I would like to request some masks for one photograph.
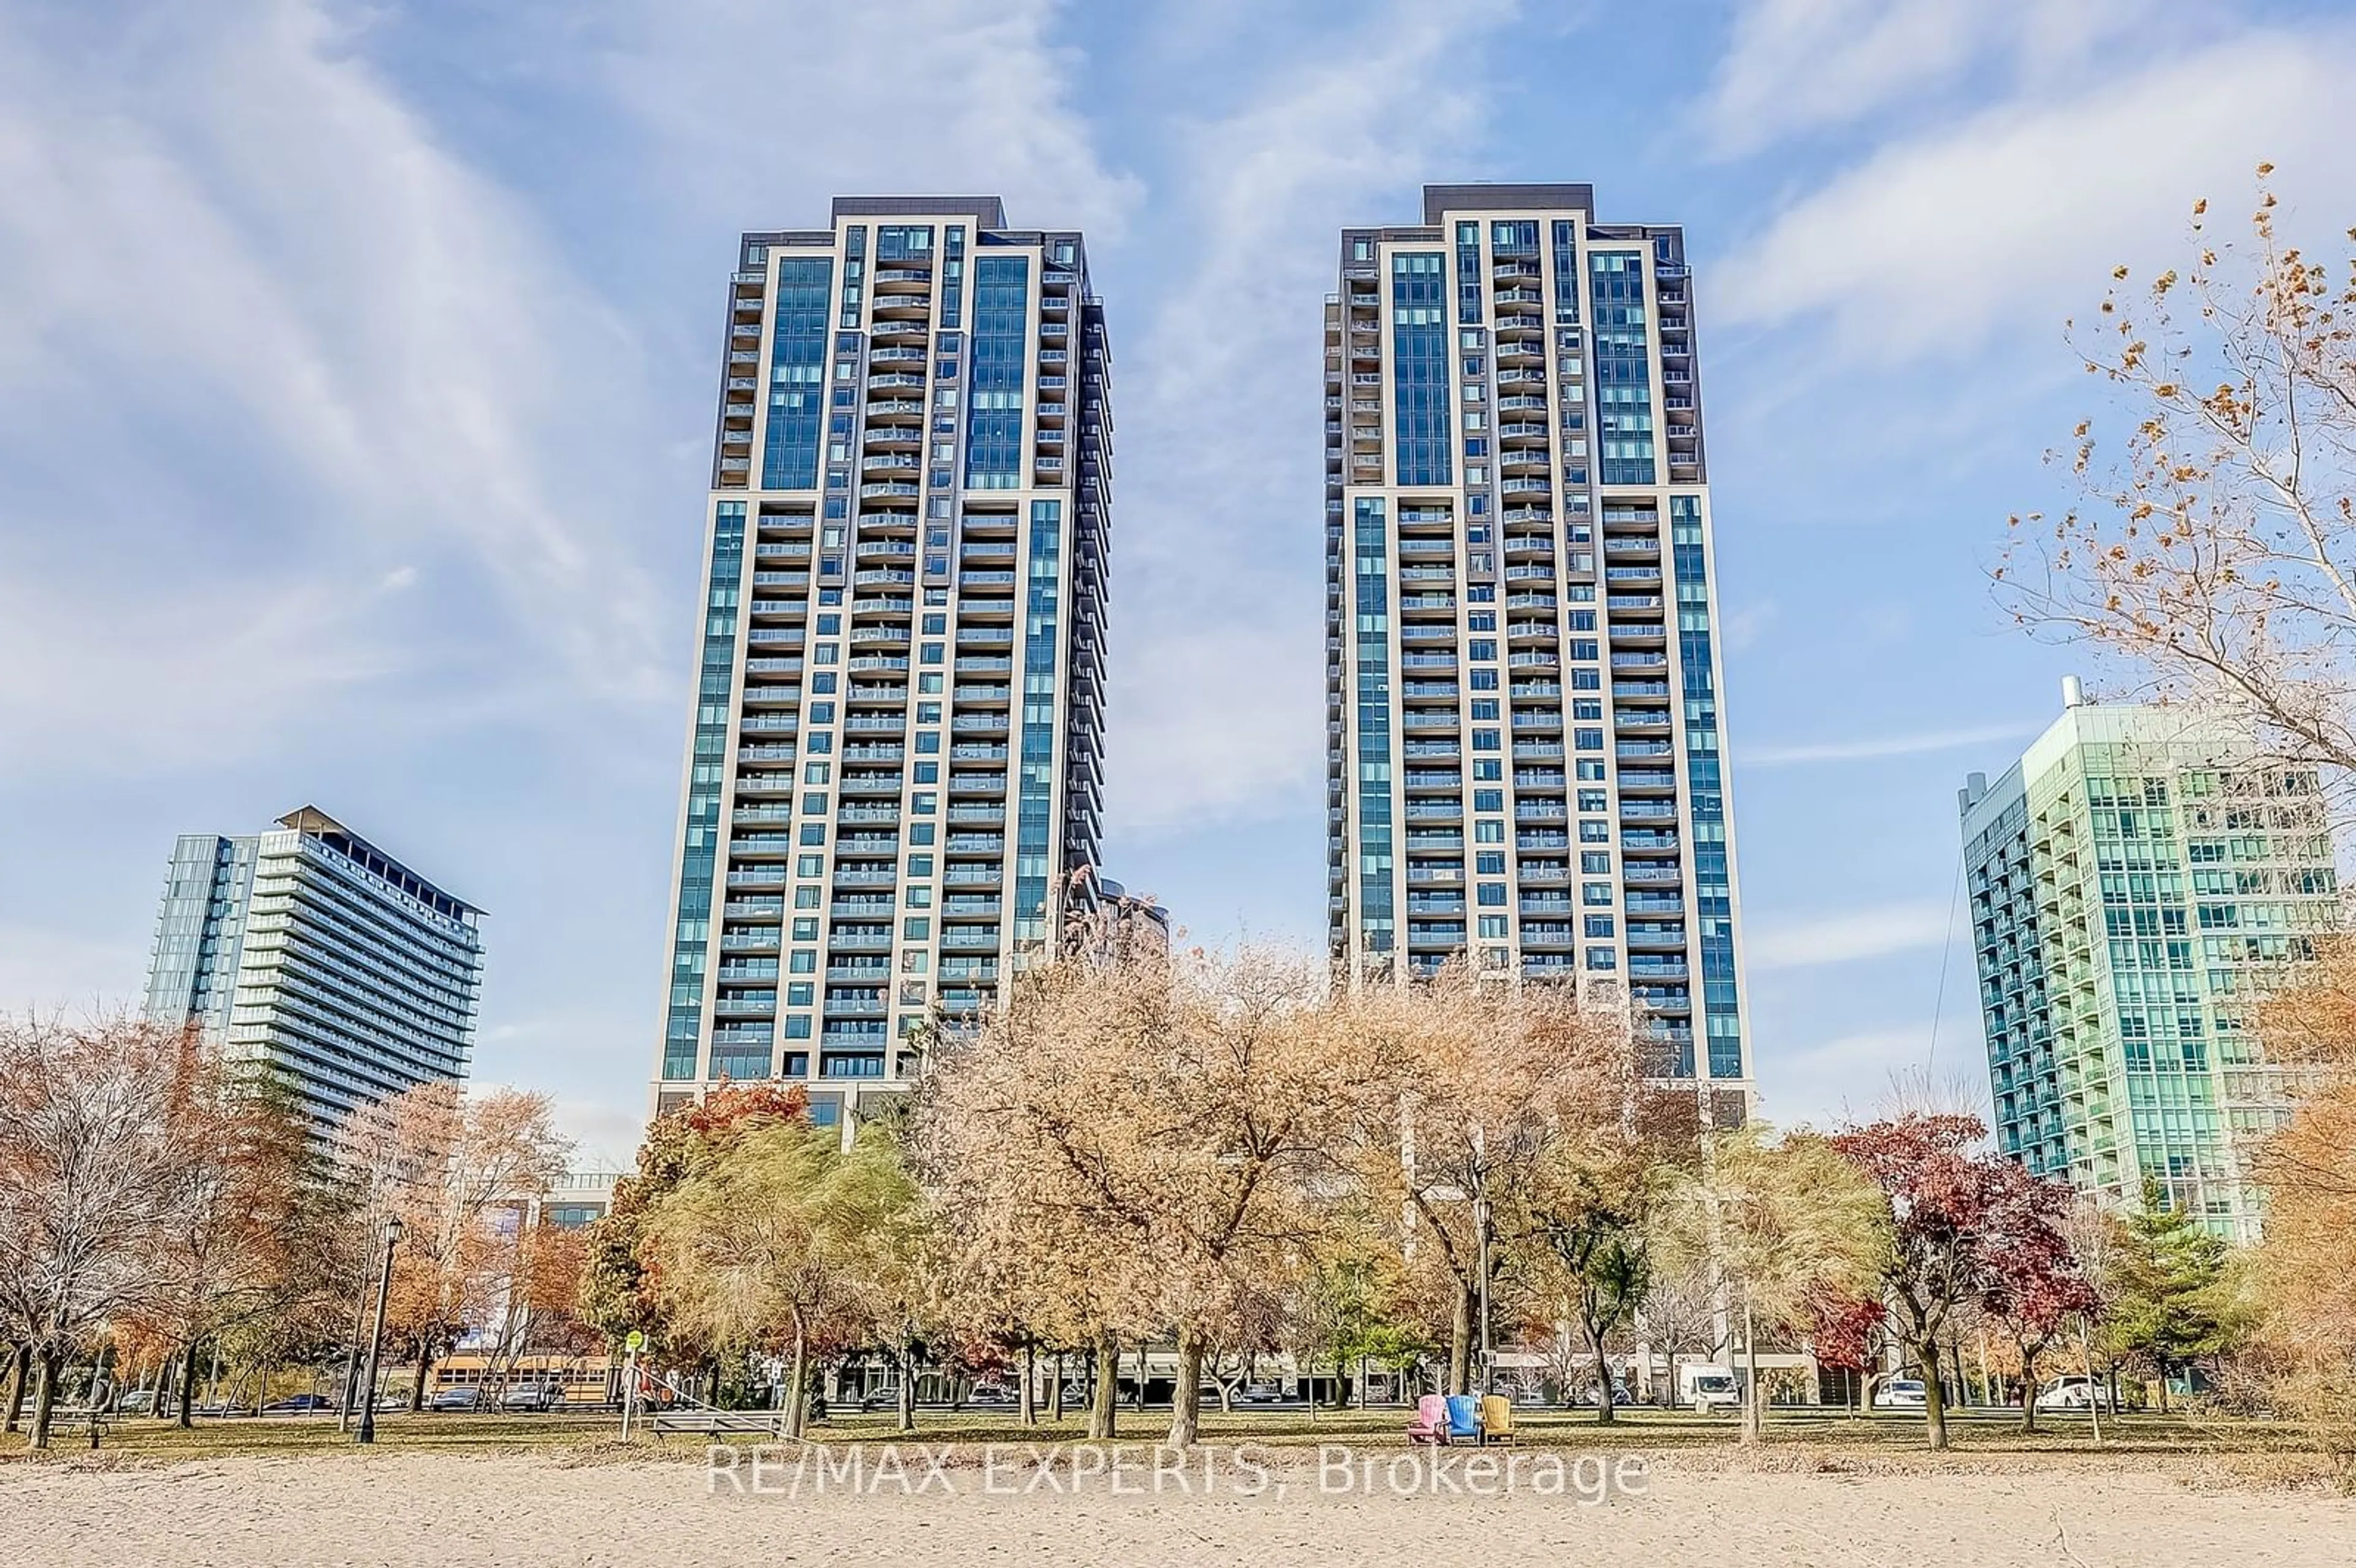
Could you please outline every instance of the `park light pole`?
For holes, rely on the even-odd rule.
[[[372,1333],[366,1365],[366,1374],[361,1392],[361,1413],[357,1443],[371,1445],[375,1439],[374,1421],[378,1372],[394,1253],[403,1230],[398,1215],[387,1219],[383,1232],[385,1246],[375,1308]]]

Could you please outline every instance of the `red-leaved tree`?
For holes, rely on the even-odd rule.
[[[2070,1205],[2070,1192],[2056,1183],[2038,1181],[2028,1200],[2043,1205],[2037,1222],[2020,1227],[2007,1248],[1991,1260],[1993,1266],[1979,1300],[1987,1317],[2001,1326],[2019,1355],[2023,1432],[2035,1432],[2038,1360],[2062,1338],[2072,1319],[2094,1313],[2099,1299],[2071,1244],[2065,1229]]]
[[[1856,1403],[1860,1408],[1869,1395],[1868,1373],[1873,1365],[1889,1313],[1880,1300],[1856,1296],[1834,1289],[1812,1293],[1806,1304],[1806,1324],[1812,1353],[1820,1364],[1847,1371],[1858,1379]]]
[[[1893,1242],[1882,1281],[1894,1330],[1922,1371],[1929,1445],[1937,1451],[1949,1446],[1944,1396],[1937,1372],[1940,1337],[1954,1309],[1964,1303],[2039,1298],[2040,1314],[2053,1304],[2043,1297],[2067,1298],[2060,1282],[2075,1272],[2062,1223],[2068,1194],[2010,1160],[1979,1151],[1987,1127],[1974,1115],[1910,1113],[1837,1134],[1834,1145],[1882,1191],[1890,1206]]]

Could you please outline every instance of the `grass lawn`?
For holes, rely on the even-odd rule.
[[[2041,1415],[2040,1434],[2022,1435],[2017,1411],[1964,1411],[1949,1415],[1954,1454],[1965,1458],[2022,1456],[2192,1456],[2300,1455],[2317,1451],[2311,1435],[2291,1423],[2138,1414],[2104,1419],[2099,1447],[2083,1414]],[[201,1420],[186,1432],[167,1421],[135,1415],[113,1421],[103,1436],[101,1456],[155,1461],[334,1452],[355,1446],[330,1419],[305,1416]],[[586,1450],[611,1453],[616,1445],[618,1421],[612,1415],[477,1415],[399,1413],[377,1418],[378,1448],[452,1453]],[[1516,1413],[1524,1445],[1712,1455],[1735,1448],[1735,1420],[1648,1409],[1623,1410],[1608,1427],[1590,1411]],[[1858,1420],[1843,1412],[1780,1407],[1770,1415],[1766,1445],[1801,1456],[1899,1458],[1924,1448],[1920,1414],[1883,1412]],[[1405,1445],[1403,1411],[1252,1411],[1226,1415],[1212,1408],[1202,1417],[1205,1442],[1296,1445],[1344,1441],[1359,1446]],[[1025,1429],[1010,1411],[919,1411],[915,1442],[967,1445],[1071,1442],[1085,1435],[1078,1414]],[[844,1414],[812,1426],[810,1436],[829,1442],[885,1442],[898,1438],[889,1414]],[[1166,1429],[1167,1412],[1122,1410],[1119,1439],[1151,1444]],[[677,1435],[648,1448],[688,1457],[701,1453],[703,1436]],[[60,1433],[50,1453],[58,1459],[88,1459],[87,1437]],[[23,1434],[0,1435],[0,1464],[27,1458]]]

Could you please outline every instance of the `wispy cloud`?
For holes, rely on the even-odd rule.
[[[435,583],[447,618],[466,628],[418,646],[507,642],[524,666],[562,666],[576,688],[610,697],[646,694],[662,660],[648,577],[630,544],[619,435],[643,423],[629,340],[614,312],[578,283],[516,197],[449,151],[405,99],[359,54],[337,11],[303,0],[232,0],[190,11],[156,4],[0,21],[0,455],[15,503],[0,531],[23,599],[60,608],[107,583],[107,631],[134,651],[163,626],[177,627],[154,668],[165,685],[193,670],[256,677],[263,699],[224,679],[204,717],[230,745],[278,704],[380,665],[390,628],[367,586],[412,574]],[[131,688],[93,688],[87,644],[52,613],[43,683],[0,687],[0,731],[45,736],[44,755],[104,767],[121,753],[83,741]]]
[[[1992,61],[2031,81],[2051,79],[2166,7],[2159,0],[1743,0],[1735,17],[1731,38],[1698,113],[1714,149],[1728,155],[1751,152],[1799,133],[1840,126],[1955,84],[1974,69]],[[2222,9],[2205,0],[2201,7],[2179,6],[2179,21],[2196,22],[2201,12]]]
[[[1322,770],[1322,494],[1317,468],[1299,459],[1319,449],[1322,310],[1344,223],[1417,220],[1416,184],[1458,172],[1483,123],[1483,92],[1465,69],[1484,33],[1514,14],[1503,0],[1478,0],[1442,10],[1394,0],[1349,34],[1304,39],[1305,54],[1271,60],[1233,112],[1179,128],[1175,160],[1186,170],[1165,233],[1188,254],[1187,282],[1172,291],[1144,331],[1146,376],[1123,387],[1123,481],[1116,584],[1120,631],[1111,707],[1109,809],[1119,827],[1157,830],[1207,817],[1263,816],[1305,801]]]
[[[1886,759],[1931,753],[2021,739],[2039,732],[2034,725],[2007,724],[1820,742],[1771,744],[1743,748],[1737,758],[1744,767],[1773,767],[1838,762]]]
[[[1745,965],[1753,973],[1836,965],[1944,944],[1951,932],[1951,911],[1937,902],[1917,901],[1804,919],[1782,920],[1752,913],[1745,939]]]
[[[2124,62],[2067,92],[2030,91],[1927,132],[1895,140],[1787,206],[1722,272],[1719,306],[1733,323],[1773,324],[1808,316],[1828,317],[1839,348],[1853,357],[1888,361],[1958,356],[2003,326],[2057,331],[2063,318],[2088,304],[2113,264],[2175,260],[2190,199],[2205,194],[2232,208],[2261,159],[2281,165],[2284,187],[2325,219],[2356,200],[2356,145],[2346,134],[2345,84],[2356,69],[2356,28],[2332,24],[2247,34],[2190,52]]]
[[[1066,6],[1058,0],[896,0],[893,5],[785,4],[756,0],[562,0],[530,6],[531,21],[510,35],[526,42],[544,27],[586,27],[599,45],[595,84],[647,133],[631,152],[658,173],[648,184],[650,199],[729,229],[824,222],[826,197],[834,194],[943,192],[1003,195],[1016,226],[1087,229],[1092,241],[1117,240],[1144,193],[1138,179],[1108,167],[1075,98],[1086,60],[1052,35]],[[759,59],[762,99],[792,108],[787,121],[748,120],[743,98],[713,87],[744,59]]]

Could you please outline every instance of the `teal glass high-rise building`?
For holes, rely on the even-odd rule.
[[[1326,300],[1325,396],[1330,942],[1336,967],[1355,983],[1407,980],[1461,955],[1484,972],[1577,987],[1583,1002],[1628,1013],[1654,1040],[1656,1072],[1708,1085],[1721,1122],[1746,1114],[1751,1087],[1724,728],[1722,667],[1690,277],[1679,227],[1601,223],[1589,185],[1427,186],[1421,224],[1344,230],[1337,292]]]
[[[698,679],[683,793],[654,1106],[670,1109],[722,1081],[788,1080],[807,1084],[821,1121],[904,1087],[911,1033],[936,1011],[968,1018],[991,1006],[1009,974],[1049,953],[1072,900],[1094,902],[1100,829],[1111,454],[1110,346],[1078,232],[1012,229],[994,197],[840,197],[827,228],[744,234],[731,283],[707,533]]]
[[[2248,1030],[2247,1005],[2339,920],[2336,860],[2317,771],[2269,763],[2248,737],[2178,707],[2086,702],[2074,678],[2064,684],[2064,713],[1998,778],[1974,773],[1959,797],[1965,862],[1997,1143],[2009,1157],[2120,1208],[2140,1204],[2146,1181],[2158,1181],[2168,1202],[2226,1238],[2254,1240],[2263,1221],[2263,1200],[2250,1167],[2258,1144],[2291,1116],[2297,1071],[2266,1062]]]
[[[280,817],[274,831],[252,836],[186,835],[176,842],[153,951],[145,1012],[158,1023],[195,1022],[233,1056],[269,1063],[323,1135],[360,1107],[429,1081],[462,1081],[468,1070],[481,976],[480,912],[427,880],[314,806]]]

